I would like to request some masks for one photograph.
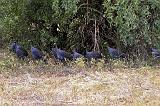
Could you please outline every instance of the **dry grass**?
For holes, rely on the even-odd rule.
[[[63,104],[86,104],[103,105],[101,104],[120,106],[136,106],[141,106],[145,105],[152,106],[160,106],[160,69],[155,67],[143,67],[136,69],[127,68],[121,64],[113,64],[117,68],[112,69],[115,71],[107,71],[110,69],[106,67],[108,66],[103,67],[99,62],[97,66],[88,68],[84,66],[82,62],[78,62],[69,66],[64,66],[60,64],[56,65],[52,59],[49,60],[48,66],[40,62],[24,62],[16,59],[13,55],[6,52],[1,51],[0,56],[0,104],[8,106],[9,105],[21,105],[25,106]],[[124,67],[119,67],[122,65]]]

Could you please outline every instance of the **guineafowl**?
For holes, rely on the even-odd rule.
[[[28,56],[28,52],[23,48],[20,46],[20,45],[16,44],[16,50],[15,51],[17,52],[15,52],[18,58],[22,59],[26,59],[24,58]]]
[[[31,54],[33,59],[36,60],[41,60],[46,64],[48,64],[46,58],[45,60],[44,55],[39,49],[32,46],[31,47]]]
[[[153,48],[151,48],[151,52],[159,52],[157,49]]]
[[[156,50],[158,49],[151,48],[151,52],[154,59],[159,59],[160,57],[160,51]]]
[[[57,59],[63,61],[65,60],[65,57],[61,54],[59,53],[60,49],[56,48],[52,48],[52,55]]]
[[[67,59],[71,60],[72,58],[71,54],[63,50],[59,49],[56,47],[57,48],[52,48],[52,53],[55,58],[61,61],[65,61],[65,59]]]
[[[100,52],[96,51],[92,51],[90,52],[86,51],[84,55],[86,59],[87,58],[90,62],[91,59],[97,59],[95,60],[102,58],[102,56]]]
[[[56,59],[58,59],[57,54],[57,49],[59,48],[52,48],[51,52],[52,56]]]
[[[113,48],[108,47],[108,51],[110,56],[112,56],[110,57],[114,59],[119,58],[125,58],[126,56],[126,54],[121,52],[121,51],[118,50]]]
[[[75,60],[78,58],[84,57],[83,56],[83,55],[79,53],[74,50],[73,49],[73,54],[71,54],[71,55],[74,61]]]
[[[10,51],[13,51],[11,52],[16,53],[16,46],[17,44],[15,40],[11,45],[10,47]]]
[[[32,46],[31,45],[31,50],[32,58],[36,60],[44,58],[43,57],[43,56],[42,52],[38,49]]]

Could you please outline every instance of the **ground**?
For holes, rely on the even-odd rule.
[[[47,65],[41,62],[35,62],[27,60],[26,59],[24,63],[22,60],[18,60],[13,54],[6,51],[0,50],[0,95],[0,104],[8,106],[9,105],[18,105],[29,106],[40,105],[74,104],[93,104],[98,105],[102,104],[118,106],[141,106],[145,105],[152,106],[160,106],[160,69],[157,67],[152,67],[130,68],[118,66],[116,65],[112,67],[112,69],[107,66],[100,68],[98,66],[86,67],[82,67],[82,65],[72,65],[66,66],[68,65],[55,64],[52,59],[49,60],[49,64]]]

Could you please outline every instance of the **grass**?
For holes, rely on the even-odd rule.
[[[91,67],[87,67],[81,59],[73,63],[68,63],[68,65],[56,64],[53,59],[49,59],[48,65],[43,64],[43,62],[36,62],[29,60],[22,61],[17,59],[14,55],[9,53],[6,51],[1,50],[0,55],[0,105],[24,105],[28,106],[33,105],[37,105],[70,104],[92,104],[97,105],[104,104],[108,105],[125,106],[146,106],[144,105],[153,106],[160,106],[160,70],[157,65],[157,67],[152,67],[148,66],[137,68],[129,68],[120,61],[116,61],[112,62],[112,67],[102,61],[96,64],[93,61]]]

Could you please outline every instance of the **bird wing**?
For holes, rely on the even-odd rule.
[[[79,53],[75,52],[74,51],[73,58],[79,58],[83,56]]]
[[[102,58],[102,56],[100,52],[94,51],[93,53],[92,51],[92,56],[95,58]]]
[[[62,56],[67,59],[72,59],[72,55],[69,53],[63,50],[60,51]]]
[[[32,52],[34,52],[32,53],[40,58],[42,57],[42,54],[40,50],[39,52],[39,50],[35,48]]]
[[[20,50],[24,52],[22,53],[26,56],[28,56],[28,52],[22,47],[20,45]]]
[[[160,56],[160,53],[158,52],[152,52],[152,55],[156,56]]]
[[[160,52],[156,49],[152,48],[152,50],[151,48],[152,52]]]
[[[112,57],[119,57],[119,51],[117,50],[112,50],[110,53]]]

